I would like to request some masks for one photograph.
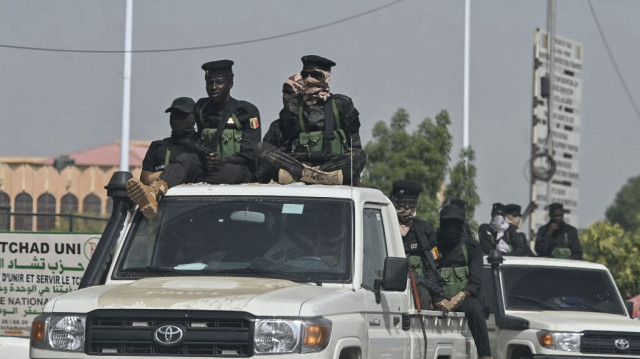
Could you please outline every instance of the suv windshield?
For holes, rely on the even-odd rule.
[[[114,279],[133,279],[145,277],[179,275],[199,276],[207,275],[244,276],[277,278],[306,282],[344,282],[350,280],[350,258],[353,233],[353,214],[352,202],[348,200],[270,197],[223,198],[222,197],[164,197],[157,216],[149,221],[138,213],[133,222],[114,275]]]
[[[597,270],[574,268],[519,266],[502,266],[502,283],[504,288],[505,304],[507,310],[530,310],[534,311],[547,310],[597,312],[626,315],[623,306],[618,297],[615,285],[605,271]]]

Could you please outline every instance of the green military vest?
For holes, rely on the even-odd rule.
[[[571,251],[569,247],[568,249],[568,241],[567,234],[565,231],[564,236],[564,243],[565,247],[560,247],[556,246],[551,253],[551,257],[555,258],[564,259],[569,259],[571,256]]]
[[[220,156],[224,158],[232,156],[240,152],[243,135],[241,123],[235,114],[231,114],[229,118],[225,121],[225,113],[224,111],[219,121],[224,122],[218,124],[217,128],[204,128],[201,135],[202,139],[206,145],[217,141],[216,151]],[[209,103],[208,100],[200,109],[199,113],[200,119],[203,119],[203,111]],[[226,126],[230,119],[233,123],[233,127],[228,127]]]
[[[298,114],[300,126],[302,130],[297,139],[292,142],[292,151],[298,153],[304,153],[318,151],[330,152],[337,155],[347,152],[349,147],[346,135],[341,126],[340,115],[335,101],[332,97],[330,100],[331,108],[336,127],[333,131],[334,137],[329,143],[325,143],[326,130],[328,126],[332,127],[333,123],[328,123],[334,120],[325,115],[325,126],[325,130],[313,131],[307,131],[307,126],[304,120],[303,111],[303,104],[300,102]],[[329,111],[325,110],[325,114]]]
[[[465,243],[462,244],[462,249],[465,260],[465,266],[441,268],[439,271],[440,275],[445,281],[444,288],[444,293],[445,297],[449,298],[461,291],[465,288],[468,282],[469,273],[468,256],[468,251]]]

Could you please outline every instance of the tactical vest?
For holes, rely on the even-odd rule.
[[[307,131],[307,124],[304,118],[303,111],[303,104],[301,100],[299,107],[298,114],[301,131],[297,139],[292,142],[292,151],[296,153],[304,153],[317,151],[328,152],[338,155],[347,152],[349,148],[346,135],[342,128],[338,109],[334,99],[330,98],[325,104],[324,112],[325,114],[325,129],[317,131]]]
[[[216,151],[220,156],[224,158],[232,156],[240,152],[243,132],[241,123],[235,114],[230,114],[227,120],[225,120],[227,112],[225,110],[220,117],[217,128],[205,128],[202,130],[201,137],[205,144],[216,143]],[[199,113],[200,119],[203,119],[203,111],[211,101],[207,101],[200,109]],[[227,127],[226,125],[233,121],[233,127]]]
[[[462,243],[462,250],[465,260],[465,266],[441,268],[439,271],[440,275],[445,281],[444,288],[444,293],[445,297],[450,298],[465,288],[468,282],[469,273],[468,256],[468,251],[465,243]]]
[[[564,259],[569,259],[571,256],[571,251],[569,247],[568,249],[568,241],[567,234],[565,231],[563,239],[565,247],[560,247],[556,246],[551,253],[551,257],[555,258]]]

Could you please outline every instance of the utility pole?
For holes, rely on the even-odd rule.
[[[463,106],[463,149],[469,146],[469,71],[469,62],[470,30],[470,0],[465,0],[465,22],[464,45],[464,83]]]
[[[132,39],[132,12],[133,8],[132,3],[133,0],[126,0],[125,27],[124,63],[123,80],[123,99],[122,118],[121,141],[120,171],[129,171],[129,152],[130,130],[130,100],[131,78],[131,61]]]

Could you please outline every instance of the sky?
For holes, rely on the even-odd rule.
[[[189,0],[133,0],[133,49],[138,51],[202,48],[193,50],[132,53],[130,139],[151,140],[166,137],[170,130],[168,118],[164,111],[175,97],[188,96],[197,99],[205,96],[202,63],[221,58],[235,61],[232,97],[249,101],[259,108],[264,130],[276,118],[281,107],[281,85],[288,76],[300,70],[302,55],[317,54],[334,60],[330,90],[350,96],[360,113],[361,135],[365,144],[372,139],[371,130],[377,121],[388,121],[400,107],[411,115],[411,131],[426,117],[434,118],[444,108],[451,115],[453,140],[452,165],[463,146],[464,1],[399,0],[308,1],[286,0]],[[124,54],[117,52],[124,48],[125,0],[0,0],[0,156],[58,156],[120,140],[121,134]],[[471,1],[470,22],[469,141],[476,153],[478,194],[483,202],[476,211],[476,221],[487,222],[492,202],[528,204],[529,182],[526,169],[530,154],[534,32],[547,27],[547,1],[487,0]],[[583,44],[582,99],[580,136],[579,227],[583,228],[600,219],[628,178],[639,175],[640,120],[607,51],[607,45],[633,100],[640,103],[640,21],[640,1],[564,0],[556,4],[556,34]],[[102,51],[97,53],[29,50],[15,47]],[[602,39],[589,4],[601,26],[606,42]]]

